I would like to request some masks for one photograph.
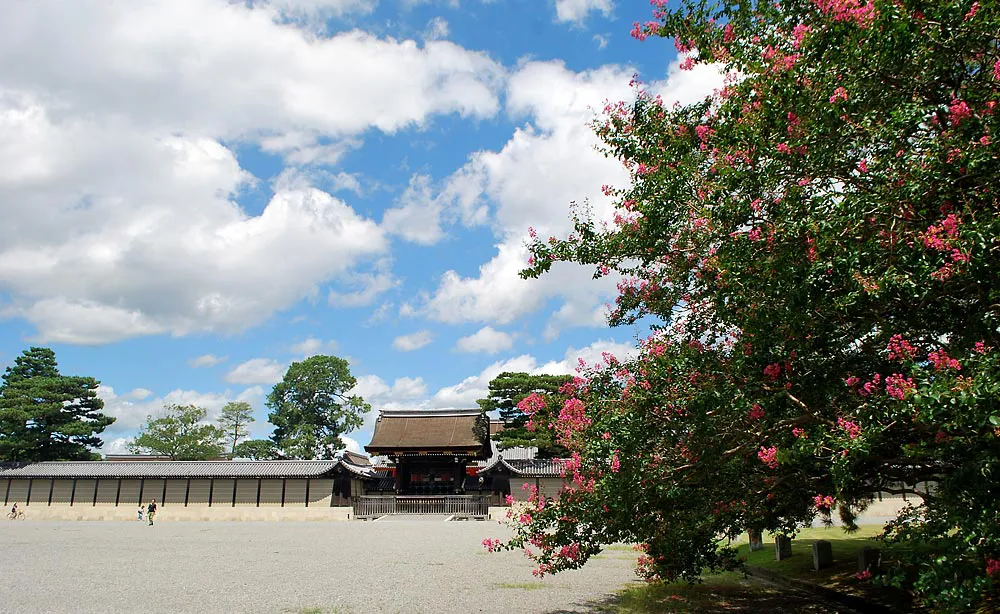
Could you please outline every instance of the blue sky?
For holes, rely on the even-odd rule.
[[[214,414],[228,400],[248,400],[257,410],[256,437],[270,433],[262,398],[291,362],[320,352],[349,358],[361,394],[377,408],[471,407],[501,370],[571,372],[580,357],[593,362],[604,350],[623,355],[644,329],[606,327],[603,306],[614,297],[616,279],[591,280],[592,271],[566,265],[538,281],[519,280],[528,228],[560,236],[568,232],[568,203],[589,200],[600,217],[614,214],[601,184],[623,185],[628,177],[619,163],[599,155],[588,123],[607,101],[630,99],[629,80],[636,73],[667,100],[694,101],[722,84],[710,66],[680,72],[671,41],[630,39],[631,22],[649,19],[649,3],[603,0],[157,0],[142,3],[37,1],[0,7],[0,292],[0,363],[8,364],[30,344],[53,347],[64,373],[95,376],[115,425],[105,433],[105,451],[122,451],[143,420],[167,403],[197,403]],[[350,434],[350,447],[368,443],[375,411],[363,429]]]

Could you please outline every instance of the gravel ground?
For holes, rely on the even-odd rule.
[[[479,543],[486,537],[505,537],[505,529],[493,522],[443,522],[440,518],[394,519],[390,521],[333,523],[311,522],[162,522],[151,528],[140,522],[0,522],[4,570],[0,577],[0,611],[26,613],[164,612],[209,614],[218,612],[347,613],[531,613],[588,612],[633,580],[634,554],[625,549],[609,549],[582,568],[539,580],[531,575],[531,562],[520,553],[486,553]]]

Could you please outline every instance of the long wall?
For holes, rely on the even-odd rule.
[[[145,507],[151,499],[156,499],[158,506],[157,520],[347,520],[353,517],[350,499],[341,495],[336,480],[329,478],[289,478],[233,479],[229,478],[153,479],[61,479],[39,478],[30,479],[0,478],[0,492],[7,510],[16,502],[25,513],[26,518],[37,519],[123,520],[136,519],[139,506]],[[351,492],[359,492],[362,486],[358,480],[352,480]]]

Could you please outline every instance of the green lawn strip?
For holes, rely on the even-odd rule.
[[[751,553],[747,543],[739,545],[738,550],[749,566],[765,569],[784,576],[808,582],[843,593],[860,597],[898,609],[907,610],[911,608],[910,600],[904,591],[875,586],[868,582],[859,580],[854,576],[858,571],[858,554],[864,547],[873,547],[882,550],[884,561],[892,556],[893,550],[873,538],[883,530],[880,525],[861,526],[856,533],[847,533],[839,527],[822,527],[802,529],[792,541],[792,557],[782,561],[776,561],[773,540],[765,537],[765,549]],[[831,543],[834,565],[819,571],[813,571],[812,544],[818,540],[825,540]]]

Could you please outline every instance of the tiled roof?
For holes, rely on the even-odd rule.
[[[501,455],[478,471],[480,474],[502,469],[505,469],[515,476],[524,477],[562,477],[565,459],[506,459]]]
[[[188,477],[207,478],[234,478],[285,477],[294,478],[317,477],[327,474],[339,464],[340,460],[279,460],[273,461],[95,461],[41,462],[3,472],[4,478],[184,478]]]
[[[395,412],[383,411],[377,421],[372,439],[365,449],[372,453],[392,453],[411,450],[446,451],[454,448],[467,449],[481,449],[482,443],[475,435],[474,428],[478,420],[482,420],[482,414],[477,410],[426,410],[422,411]]]
[[[538,447],[514,447],[500,450],[498,441],[491,440],[491,455],[487,460],[472,462],[470,466],[483,468],[494,465],[499,461],[499,457],[502,456],[506,459],[533,459],[537,457]]]

